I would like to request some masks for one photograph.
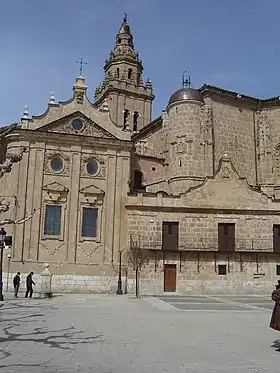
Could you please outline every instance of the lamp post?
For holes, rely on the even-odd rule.
[[[0,263],[0,301],[2,301],[4,300],[3,293],[3,251],[5,242],[6,232],[4,228],[2,227],[1,226],[0,233],[0,244],[1,248]]]
[[[6,292],[8,292],[9,288],[9,282],[10,266],[11,258],[11,254],[8,254],[8,265],[7,272],[6,287]]]
[[[122,287],[121,270],[122,253],[122,250],[119,250],[119,268],[118,285],[116,294],[119,295],[123,295]]]

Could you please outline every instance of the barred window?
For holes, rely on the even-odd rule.
[[[88,238],[97,237],[97,224],[98,214],[98,210],[99,209],[95,208],[84,207],[83,209],[82,224],[82,237]]]
[[[45,235],[55,236],[59,236],[61,231],[61,210],[62,210],[61,206],[57,205],[46,205],[45,213],[44,232]]]

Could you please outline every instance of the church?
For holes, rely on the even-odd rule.
[[[159,294],[165,292],[192,293],[220,293],[224,292],[247,293],[270,292],[280,275],[280,97],[262,99],[250,97],[214,86],[205,85],[197,89],[192,88],[187,78],[182,87],[170,95],[160,117],[152,119],[152,104],[155,97],[151,80],[143,78],[143,64],[135,48],[131,28],[125,16],[115,39],[115,45],[104,64],[104,79],[92,95],[87,89],[85,78],[81,75],[76,78],[69,101],[57,101],[52,93],[45,113],[30,117],[27,106],[24,111],[20,123],[6,126],[1,133],[1,160],[24,149],[21,161],[13,165],[11,172],[5,174],[0,181],[0,198],[10,207],[1,213],[1,219],[24,220],[19,224],[4,225],[13,240],[11,248],[10,271],[25,274],[32,271],[39,275],[47,262],[53,274],[53,292],[117,292],[119,262],[122,252],[121,273],[130,293],[134,287],[134,271],[126,261],[126,253],[136,248],[146,251],[148,261],[141,271],[140,290],[142,294]],[[7,259],[3,270],[7,273]]]

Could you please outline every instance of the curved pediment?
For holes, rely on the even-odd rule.
[[[223,158],[220,161],[219,169],[213,177],[208,177],[200,184],[187,190],[187,192],[181,194],[180,196],[184,201],[184,205],[192,207],[210,208],[241,209],[254,209],[273,208],[273,202],[271,198],[259,190],[252,187],[248,184],[246,179],[239,176],[232,163],[229,157],[225,154]]]
[[[84,77],[80,76],[76,78],[76,82],[73,87],[73,96],[70,100],[62,102],[63,101],[55,102],[54,96],[51,96],[47,109],[42,115],[34,116],[30,119],[26,118],[22,118],[22,128],[32,130],[46,129],[49,125],[51,126],[55,123],[62,122],[68,117],[78,112],[90,121],[101,128],[99,131],[99,138],[102,131],[103,137],[105,132],[108,138],[123,140],[130,140],[131,136],[131,131],[123,131],[123,127],[116,124],[112,119],[108,104],[106,100],[103,103],[99,108],[89,100],[86,93],[87,89]],[[88,136],[86,132],[82,134]]]

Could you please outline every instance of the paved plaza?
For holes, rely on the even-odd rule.
[[[58,296],[51,299],[12,299],[5,301],[0,310],[0,371],[4,373],[12,372],[31,373],[51,372],[138,373],[182,373],[279,373],[280,351],[280,333],[270,330],[268,326],[273,305],[269,298],[253,296],[226,297],[186,296],[168,294],[164,296],[137,299],[127,296],[103,295],[68,295]]]

